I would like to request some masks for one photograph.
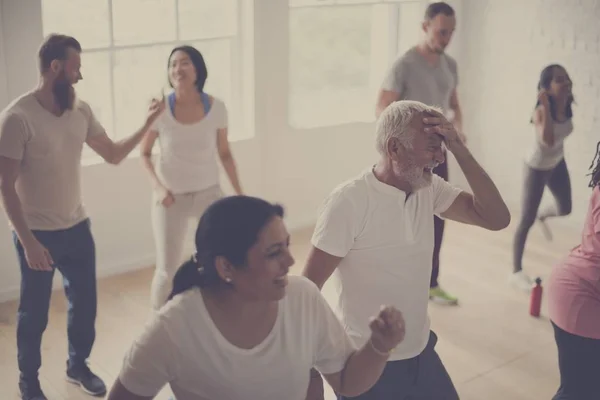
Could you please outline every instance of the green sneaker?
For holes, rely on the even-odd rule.
[[[430,289],[429,294],[429,299],[437,303],[447,305],[457,305],[459,300],[455,297],[449,294],[438,286]]]

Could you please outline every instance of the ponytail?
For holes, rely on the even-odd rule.
[[[257,241],[260,232],[274,216],[283,218],[284,211],[281,206],[272,204],[258,198],[239,195],[226,197],[216,201],[209,206],[201,216],[195,235],[195,243],[196,253],[187,261],[181,265],[175,275],[169,300],[180,294],[193,288],[209,288],[216,289],[231,288],[231,284],[222,279],[217,268],[217,258],[222,257],[228,261],[233,267],[240,269],[246,266],[248,252]]]
[[[180,266],[173,280],[173,287],[171,293],[167,299],[170,300],[177,295],[182,293],[195,287],[200,288],[214,286],[222,282],[215,269],[206,269],[200,266],[196,255],[194,255]],[[214,270],[213,274],[209,273]]]
[[[202,275],[197,264],[195,257],[192,257],[182,264],[177,271],[173,280],[173,289],[167,300],[170,300],[175,296],[195,287],[203,287],[203,282]]]

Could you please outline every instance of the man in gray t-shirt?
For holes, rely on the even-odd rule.
[[[393,63],[383,82],[377,104],[376,112],[377,116],[391,103],[400,100],[414,100],[422,102],[428,105],[440,107],[446,115],[454,124],[462,140],[466,140],[462,132],[462,116],[457,94],[458,76],[456,61],[444,52],[450,41],[456,25],[455,13],[451,6],[443,2],[429,4],[426,11],[422,29],[425,33],[423,41],[410,49]],[[439,264],[439,257],[445,221],[435,216],[435,241],[432,264],[432,271],[430,287],[430,299],[443,304],[457,304],[457,298],[444,291],[438,284]],[[434,168],[433,172],[448,181],[448,172],[447,161]]]
[[[16,337],[19,384],[22,400],[47,400],[40,385],[39,373],[42,363],[42,338],[47,325],[54,275],[57,270],[61,273],[68,303],[67,322],[68,356],[65,367],[67,380],[81,387],[83,391],[94,396],[104,396],[107,390],[104,381],[89,368],[87,361],[91,354],[96,335],[95,324],[97,311],[96,250],[90,219],[83,205],[81,189],[81,158],[84,145],[88,146],[109,164],[119,164],[138,144],[164,108],[164,101],[156,101],[152,103],[145,122],[136,133],[116,142],[111,139],[95,116],[88,103],[76,96],[74,85],[81,79],[81,45],[75,38],[60,34],[51,34],[45,38],[38,52],[39,70],[39,83],[37,87],[20,96],[0,112],[0,202],[9,221],[21,275]]]

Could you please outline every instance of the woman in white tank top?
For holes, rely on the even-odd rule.
[[[573,131],[572,116],[572,104],[574,99],[572,93],[572,82],[566,71],[562,66],[554,64],[548,66],[542,71],[538,85],[539,94],[532,122],[535,126],[535,133],[531,139],[532,145],[526,158],[526,168],[523,192],[522,216],[514,239],[513,256],[513,273],[511,277],[512,284],[529,291],[533,282],[531,278],[525,274],[522,268],[522,259],[527,235],[529,230],[536,220],[540,222],[546,235],[550,240],[551,234],[544,220],[550,217],[570,215],[572,205],[570,180],[566,162],[564,156],[564,141]],[[555,204],[551,207],[538,214],[538,209],[546,186],[555,198]]]
[[[172,287],[172,281],[182,257],[182,245],[191,220],[197,222],[206,208],[222,196],[219,181],[218,156],[236,193],[242,193],[234,160],[229,146],[227,112],[225,105],[221,100],[202,91],[208,75],[204,59],[198,50],[190,46],[181,46],[172,50],[168,63],[168,75],[170,86],[175,90],[166,98],[167,106],[147,134],[141,145],[143,163],[150,176],[154,188],[152,219],[156,250],[156,263],[151,292],[152,306],[158,310],[166,301]],[[160,154],[156,163],[152,160],[152,149],[158,139]]]

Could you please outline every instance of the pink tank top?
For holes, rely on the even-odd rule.
[[[549,311],[551,320],[565,331],[581,336],[600,339],[600,188],[595,186],[591,197],[582,235],[581,244],[572,249],[568,256],[555,266],[548,283],[549,301]]]

